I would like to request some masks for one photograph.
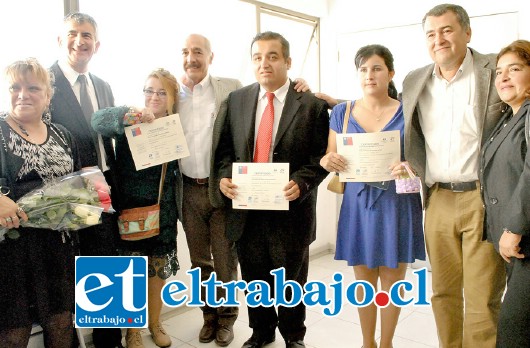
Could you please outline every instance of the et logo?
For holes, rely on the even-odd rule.
[[[147,257],[137,256],[107,256],[77,256],[75,262],[75,327],[80,328],[147,328]]]

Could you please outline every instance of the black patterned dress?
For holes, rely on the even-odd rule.
[[[115,163],[112,168],[115,178],[115,186],[113,190],[113,206],[119,210],[153,205],[157,203],[162,166],[160,165],[137,171],[132,157],[124,130],[123,118],[129,107],[112,107],[96,111],[92,118],[92,125],[96,131],[104,136],[115,138]],[[178,220],[176,183],[177,175],[180,175],[177,160],[168,163],[160,205],[160,235],[146,239],[134,241],[119,241],[120,254],[127,255],[149,256],[148,274],[151,278],[156,275],[162,279],[166,279],[177,273],[179,266],[177,255],[177,224]]]
[[[34,228],[18,228],[18,239],[12,234],[0,242],[0,330],[27,326],[47,319],[51,315],[73,310],[74,300],[74,265],[76,245],[71,235],[63,232]],[[20,197],[51,179],[65,175],[79,169],[79,162],[77,158],[77,151],[70,134],[65,128],[55,125],[47,125],[48,136],[44,143],[38,145],[30,143],[19,135],[0,116],[0,151],[6,160],[7,170],[2,169],[6,174],[11,191],[9,197],[15,201]]]

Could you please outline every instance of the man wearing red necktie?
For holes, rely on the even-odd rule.
[[[249,282],[255,280],[267,281],[271,288],[270,296],[274,298],[274,286],[270,271],[281,267],[285,268],[286,279],[295,281],[303,286],[307,282],[309,245],[315,238],[316,226],[315,215],[318,184],[327,176],[319,165],[319,160],[325,154],[329,127],[326,103],[307,92],[296,92],[287,76],[291,63],[288,41],[279,34],[271,32],[259,33],[253,40],[251,47],[252,61],[257,82],[232,93],[221,108],[219,117],[224,117],[224,125],[215,156],[216,177],[220,179],[220,192],[228,199],[233,199],[237,193],[237,186],[231,182],[233,162],[278,162],[289,163],[289,181],[284,188],[284,198],[289,201],[289,211],[257,210],[235,210],[231,208],[231,202],[227,201],[226,232],[228,238],[236,242],[243,280]],[[305,306],[301,304],[291,308],[283,307],[249,307],[249,324],[253,331],[252,336],[244,343],[243,348],[261,347],[275,340],[275,331],[277,326],[288,348],[305,347],[303,340],[305,335]]]

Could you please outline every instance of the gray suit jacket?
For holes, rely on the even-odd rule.
[[[426,160],[425,139],[419,121],[421,114],[421,110],[419,109],[418,100],[427,82],[431,78],[435,64],[431,64],[410,72],[406,77],[403,83],[403,91],[402,98],[405,123],[405,158],[417,172],[423,180],[425,197],[427,198],[428,189],[425,185],[425,176]],[[480,122],[479,127],[482,127],[482,134],[481,145],[489,137],[494,127],[500,118],[502,113],[501,109],[503,104],[496,91],[494,83],[495,77],[495,55],[483,55],[471,49],[476,82],[474,108]]]
[[[211,204],[218,207],[222,206],[224,202],[219,187],[219,182],[220,178],[215,177],[214,159],[225,118],[225,112],[221,112],[221,108],[223,104],[227,99],[230,93],[242,87],[241,81],[235,79],[215,77],[210,77],[210,81],[213,87],[215,96],[216,118],[214,125],[213,132],[212,146],[209,181],[209,196]]]

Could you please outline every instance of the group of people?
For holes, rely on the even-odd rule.
[[[272,270],[284,266],[287,279],[306,284],[309,264],[309,245],[315,240],[317,188],[329,172],[343,172],[349,164],[337,151],[336,133],[364,133],[399,130],[401,139],[401,161],[388,168],[395,178],[404,174],[408,165],[423,181],[423,206],[420,194],[397,194],[393,180],[384,182],[346,183],[337,232],[336,257],[352,266],[356,278],[388,291],[394,283],[405,278],[407,263],[425,259],[425,244],[432,268],[432,304],[441,347],[530,347],[530,302],[528,298],[530,267],[527,259],[530,212],[528,193],[530,161],[526,156],[530,125],[530,42],[518,39],[496,55],[483,55],[468,47],[472,32],[467,12],[458,5],[442,4],[427,12],[422,23],[433,64],[410,72],[404,82],[400,101],[392,79],[395,73],[392,54],[385,46],[372,44],[361,48],[354,59],[363,95],[349,103],[340,103],[325,94],[311,94],[303,80],[296,83],[287,78],[291,63],[288,40],[276,32],[256,34],[251,44],[251,56],[256,82],[244,88],[238,80],[213,77],[207,72],[214,58],[208,38],[197,34],[189,35],[182,46],[183,77],[179,79],[163,68],[148,73],[143,88],[145,105],[116,107],[109,84],[89,72],[89,62],[100,46],[95,20],[87,14],[76,13],[66,16],[58,43],[65,54],[48,71],[34,59],[20,60],[7,67],[5,77],[9,85],[11,109],[1,117],[0,225],[17,231],[0,243],[0,340],[5,347],[26,347],[33,322],[42,324],[46,347],[71,347],[76,345],[72,322],[75,255],[148,255],[148,327],[156,346],[170,347],[171,341],[160,322],[160,288],[179,268],[176,250],[177,220],[183,221],[192,267],[200,267],[203,281],[214,271],[221,282],[236,280],[239,261],[243,281],[266,280],[274,292]],[[88,166],[99,166],[112,188],[113,204],[118,211],[157,203],[161,181],[159,236],[130,242],[119,239],[116,214],[103,214],[102,223],[75,234],[20,227],[20,222],[28,217],[15,202],[19,197],[51,179]],[[133,112],[142,123],[179,112],[191,156],[136,172],[124,132]],[[232,166],[238,162],[289,162],[289,181],[284,188],[284,198],[290,203],[287,211],[232,210],[230,201],[238,195],[238,186],[232,182]],[[276,340],[277,327],[288,348],[305,347],[305,306],[300,304],[294,307],[248,307],[251,335],[242,348],[259,348]],[[233,340],[238,307],[204,307],[199,342],[228,346]],[[381,347],[390,348],[401,309],[391,305],[381,309]],[[377,347],[375,338],[377,306],[359,307],[364,348]],[[121,329],[93,329],[93,342],[96,348],[122,347]],[[125,339],[127,347],[143,348],[140,330],[128,329]],[[224,297],[221,286],[216,296]],[[327,109],[336,104],[329,117]]]

